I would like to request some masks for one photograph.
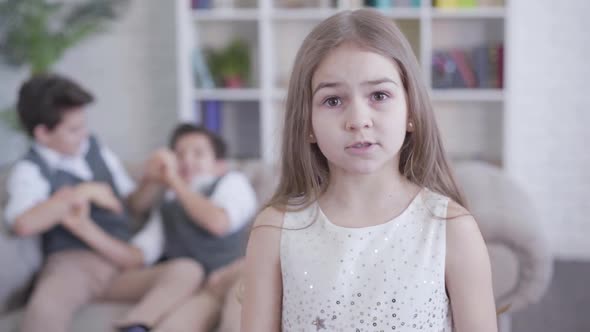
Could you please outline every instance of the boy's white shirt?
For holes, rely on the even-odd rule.
[[[230,234],[239,230],[252,220],[256,212],[257,204],[256,195],[249,181],[246,176],[238,172],[228,172],[220,181],[217,185],[213,193],[209,198],[212,203],[225,210],[228,215],[230,223]],[[146,244],[151,244],[149,252],[145,253],[145,264],[149,265],[154,263],[160,258],[163,253],[165,241],[163,222],[159,210],[153,210],[146,225],[135,237],[137,243]],[[193,179],[190,187],[193,192],[201,192],[207,187],[213,183],[217,178],[213,176],[201,176]],[[175,193],[169,190],[165,194],[164,199],[169,201],[175,198]]]
[[[42,175],[38,166],[33,162],[26,160],[20,160],[15,164],[7,181],[6,188],[9,195],[4,211],[4,218],[7,225],[12,227],[16,218],[27,210],[49,198],[50,194],[50,184]],[[47,147],[37,143],[33,144],[33,147],[47,164],[50,169],[66,171],[84,180],[91,180],[93,175],[85,157],[89,147],[89,143],[87,139],[82,145],[78,154],[74,156],[65,156]],[[113,177],[114,184],[121,195],[125,198],[135,190],[136,185],[129,175],[116,155],[106,147],[100,144],[100,153]],[[138,234],[132,238],[130,242],[142,251],[145,261],[156,249],[154,245],[141,239]],[[150,230],[155,233],[158,230]]]
[[[38,166],[27,160],[20,160],[15,164],[7,181],[7,190],[9,197],[4,210],[4,218],[7,225],[12,226],[16,218],[27,210],[49,198],[50,194],[50,184],[42,175]],[[230,221],[230,231],[234,232],[249,222],[256,212],[256,195],[247,178],[240,173],[230,172],[221,179],[210,199],[213,203],[226,210]],[[164,243],[164,232],[160,212],[152,212],[150,219],[142,229],[131,239],[130,243],[142,251],[145,265],[149,265],[155,263],[163,253]],[[41,144],[35,143],[33,147],[47,164],[50,169],[66,171],[84,180],[92,180],[92,172],[84,157],[89,147],[88,139],[82,145],[78,154],[74,156],[65,156]],[[136,185],[129,175],[116,155],[105,146],[100,145],[100,151],[101,155],[113,177],[114,184],[121,195],[125,198],[135,190]],[[199,177],[191,184],[191,188],[196,192],[200,191],[205,186],[212,184],[214,177]],[[173,199],[174,195],[171,191],[166,194],[167,199]]]

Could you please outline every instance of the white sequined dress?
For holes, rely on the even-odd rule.
[[[281,238],[280,253],[283,287],[282,314],[282,332],[301,331],[349,331],[354,332],[407,331],[452,332],[452,319],[449,301],[445,289],[445,230],[448,199],[424,188],[402,214],[387,223],[363,228],[348,228],[337,226],[329,221],[316,203],[301,211],[286,213]],[[308,226],[317,217],[310,227],[298,230],[288,230]]]

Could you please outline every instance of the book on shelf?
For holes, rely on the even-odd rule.
[[[338,0],[275,0],[273,3],[276,8],[338,8]]]
[[[192,37],[193,45],[191,61],[193,73],[194,82],[195,86],[203,88],[214,88],[215,86],[213,76],[210,71],[206,61],[204,53],[200,46],[200,40],[199,29],[195,29],[192,33]]]
[[[194,9],[208,9],[212,8],[212,0],[191,0],[191,7]]]
[[[191,0],[191,7],[194,9],[202,9],[223,8],[235,8],[235,0]]]
[[[501,43],[497,48],[498,52],[497,56],[498,58],[498,66],[496,69],[497,76],[497,80],[496,85],[497,83],[498,88],[503,88],[504,76],[504,47]]]
[[[436,89],[455,88],[472,88],[501,89],[503,86],[503,44],[494,44],[492,45],[483,45],[469,49],[434,50],[432,60],[432,87]]]
[[[432,85],[434,89],[457,88],[464,88],[465,86],[463,79],[462,79],[458,70],[457,65],[448,52],[438,51],[433,51],[432,68]]]
[[[364,5],[364,0],[340,0],[340,7],[344,9],[355,9],[362,8]]]
[[[504,7],[505,5],[505,0],[477,0],[477,2],[478,6],[483,7]]]
[[[201,115],[200,117],[202,125],[209,130],[217,134],[221,134],[222,126],[222,109],[223,105],[221,101],[215,100],[206,100],[201,102]]]
[[[451,59],[455,62],[457,70],[462,80],[464,87],[469,88],[475,88],[477,85],[475,74],[473,69],[470,63],[465,51],[457,49],[454,49],[449,52]]]
[[[435,0],[433,4],[435,8],[454,8],[458,7],[458,0]]]
[[[477,83],[479,87],[485,88],[489,87],[493,85],[491,81],[493,76],[491,70],[491,61],[489,55],[489,47],[485,46],[478,46],[473,49],[472,54],[472,65],[477,77]]]
[[[196,48],[193,50],[192,65],[193,65],[194,79],[195,86],[206,89],[211,89],[215,87],[215,83],[209,68],[206,63],[202,50],[200,48]]]
[[[500,7],[504,6],[504,0],[434,0],[433,7],[438,8],[463,8],[484,7]]]
[[[387,9],[399,7],[420,7],[421,3],[421,0],[364,0],[364,6],[376,8],[381,9]]]

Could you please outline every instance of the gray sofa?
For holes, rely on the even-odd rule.
[[[499,319],[501,332],[509,332],[510,313],[519,310],[538,300],[546,290],[552,274],[552,259],[544,235],[536,224],[535,211],[526,194],[498,168],[479,162],[461,162],[456,165],[457,177],[469,200],[470,209],[478,221],[487,244],[492,263],[494,290],[498,309],[508,309]],[[0,331],[7,332],[17,331],[17,327],[22,311],[26,289],[41,263],[37,240],[33,238],[17,238],[12,236],[2,227],[0,233]],[[116,316],[124,312],[128,306],[124,304],[96,303],[84,307],[74,320],[72,331],[97,332],[113,331],[109,323]],[[250,178],[261,202],[269,197],[277,179],[275,168],[256,162],[231,165],[244,172]],[[3,179],[7,175],[5,170],[0,173],[0,189],[4,188]],[[5,195],[0,195],[0,200],[4,199]]]

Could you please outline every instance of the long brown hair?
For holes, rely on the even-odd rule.
[[[409,117],[414,125],[414,131],[406,134],[400,153],[399,171],[406,178],[420,187],[427,188],[450,198],[462,206],[466,203],[455,181],[442,145],[429,94],[421,74],[419,65],[409,43],[397,26],[388,18],[373,10],[362,9],[354,11],[346,11],[336,14],[320,23],[305,39],[297,54],[289,84],[282,142],[281,171],[279,184],[276,191],[266,206],[271,206],[282,211],[307,207],[327,189],[329,175],[328,162],[317,146],[309,142],[309,136],[312,132],[311,118],[312,104],[312,77],[318,66],[330,51],[344,43],[350,43],[394,60],[399,69],[403,85],[407,96]]]

